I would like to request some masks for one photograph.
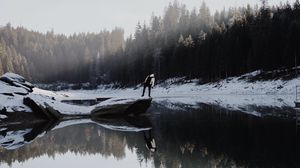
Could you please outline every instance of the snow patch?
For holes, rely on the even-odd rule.
[[[25,82],[25,78],[17,74],[10,72],[3,74],[2,77],[10,78],[15,81],[21,82]]]
[[[293,108],[295,99],[296,85],[300,84],[300,77],[289,80],[272,80],[249,82],[249,78],[260,74],[262,71],[253,71],[255,72],[248,73],[238,77],[232,77],[216,82],[199,85],[196,79],[182,82],[183,78],[175,78],[167,80],[166,81],[155,86],[152,92],[153,101],[166,105],[169,108],[178,109],[183,108],[177,105],[180,104],[184,104],[193,107],[198,107],[199,103],[215,105],[231,110],[237,110],[257,116],[261,116],[260,112],[256,111],[254,107],[260,107],[283,108],[288,107]],[[77,97],[96,97],[101,95],[103,97],[133,97],[137,98],[141,96],[143,87],[136,87],[121,89],[114,89],[111,87],[99,86],[97,90],[74,90],[58,92],[58,93]]]
[[[18,87],[12,86],[2,81],[0,81],[0,94],[6,94],[19,93],[24,94],[24,95],[28,93],[29,92],[25,89],[21,87]]]
[[[54,109],[58,111],[63,114],[71,114],[75,115],[89,114],[90,112],[93,108],[92,106],[86,107],[84,106],[72,105],[60,102],[52,99],[48,96],[36,94],[32,94],[32,93],[28,95],[33,101],[42,106],[45,107],[48,105],[52,107]]]
[[[0,109],[6,108],[6,111],[9,112],[16,112],[14,111],[21,112],[32,112],[32,110],[28,107],[23,104],[23,96],[20,95],[8,96],[1,94],[0,95],[0,100],[1,106],[0,104]]]
[[[8,117],[5,115],[0,114],[0,119],[6,119]]]

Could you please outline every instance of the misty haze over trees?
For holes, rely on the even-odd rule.
[[[52,31],[44,34],[19,27],[15,28],[8,24],[0,29],[0,74],[10,71],[20,74],[36,82],[52,82],[56,81],[73,82],[85,82],[100,83],[117,82],[127,85],[141,83],[146,75],[150,73],[155,73],[157,78],[161,80],[172,77],[185,76],[191,78],[198,78],[204,81],[211,81],[232,76],[238,75],[260,69],[269,70],[296,66],[299,62],[300,47],[297,45],[300,40],[300,4],[298,0],[293,4],[284,4],[274,7],[269,7],[266,1],[262,1],[262,7],[249,7],[231,8],[227,10],[216,11],[213,15],[204,2],[199,8],[188,10],[185,5],[175,1],[167,6],[163,17],[153,15],[149,25],[138,22],[134,35],[124,39],[124,29],[118,27],[111,31],[104,30],[99,33],[84,33],[68,36],[56,34]]]

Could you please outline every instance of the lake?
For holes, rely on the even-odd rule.
[[[300,129],[291,109],[264,108],[264,113],[269,115],[258,116],[235,110],[230,110],[216,106],[199,103],[196,107],[185,104],[169,104],[164,101],[153,102],[145,115],[137,118],[133,117],[117,119],[101,119],[94,121],[87,119],[66,122],[62,124],[58,123],[42,123],[24,126],[19,125],[8,128],[4,127],[0,128],[0,139],[1,144],[0,151],[0,168],[10,167],[15,168],[42,168],[64,167],[81,168],[86,167],[90,168],[97,167],[126,167],[130,168],[139,167],[164,167],[168,168],[181,167],[300,167],[299,142]],[[274,111],[280,111],[280,116],[272,115]]]

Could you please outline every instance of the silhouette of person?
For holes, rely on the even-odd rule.
[[[147,76],[143,84],[144,84],[142,97],[143,97],[146,89],[147,86],[148,88],[148,96],[151,97],[151,88],[153,88],[155,80],[154,74],[151,74]]]

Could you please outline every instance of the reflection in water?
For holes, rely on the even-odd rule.
[[[37,160],[50,162],[51,164],[39,165],[45,167],[50,166],[62,159],[75,164],[71,167],[82,167],[82,161],[86,167],[98,167],[108,162],[105,167],[150,167],[244,167],[300,167],[300,161],[298,151],[299,134],[295,125],[295,120],[272,117],[266,117],[262,118],[238,112],[228,111],[210,106],[203,105],[196,109],[188,108],[182,108],[178,110],[170,109],[161,104],[154,103],[150,108],[147,117],[137,119],[131,118],[126,119],[83,121],[76,125],[66,124],[53,127],[42,125],[24,128],[0,128],[1,138],[10,137],[21,135],[20,137],[28,137],[29,130],[37,130],[22,142],[22,138],[14,144],[10,141],[1,142],[0,153],[0,162],[1,167],[7,164],[13,167],[20,162],[26,164]],[[15,148],[8,148],[9,144]],[[44,135],[45,130],[49,131]],[[28,131],[25,135],[23,131]],[[118,165],[115,163],[123,163]]]
[[[299,142],[299,135],[296,131],[294,120],[290,119],[283,119],[271,117],[261,118],[237,112],[228,111],[210,106],[201,105],[201,109],[187,109],[183,111],[170,110],[159,105],[156,106],[160,111],[159,116],[153,120],[154,130],[159,130],[159,134],[160,138],[156,138],[158,146],[158,152],[163,151],[164,155],[169,156],[170,160],[165,160],[166,167],[170,167],[179,164],[171,161],[176,159],[182,167],[211,167],[215,166],[228,167],[234,166],[251,167],[271,167],[275,166],[286,167],[299,167],[299,156],[297,152],[299,149],[297,142]],[[168,146],[162,145],[159,144],[168,144]],[[160,160],[162,158],[154,158]]]
[[[151,130],[147,131],[145,131],[143,132],[145,143],[146,141],[146,146],[151,152],[155,152],[156,150],[156,146],[155,139],[152,137]]]
[[[296,109],[296,124],[299,128],[300,124],[300,109]]]

